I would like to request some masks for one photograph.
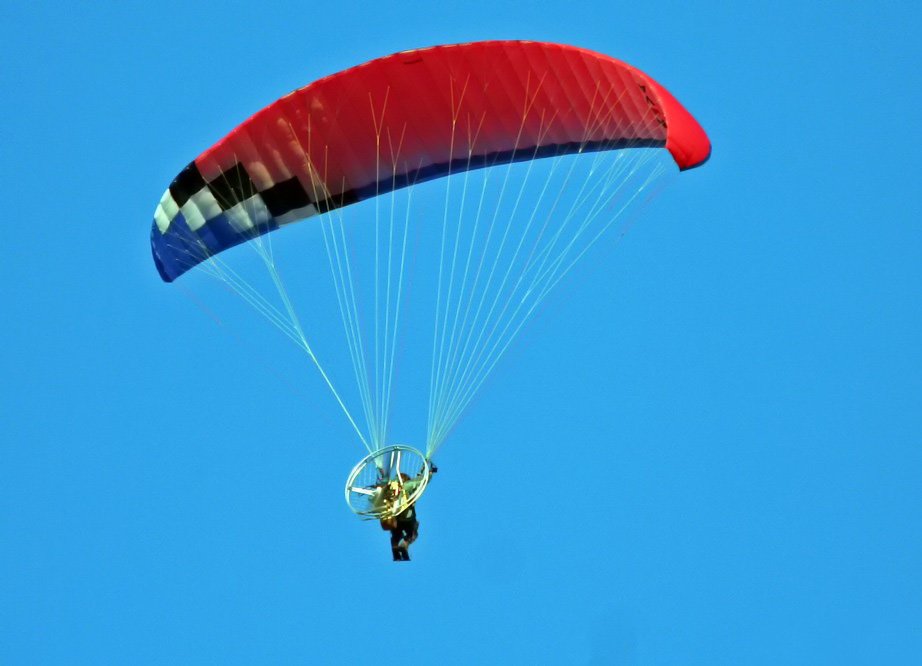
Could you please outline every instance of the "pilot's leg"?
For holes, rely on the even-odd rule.
[[[398,529],[390,529],[391,536],[390,540],[391,544],[393,559],[395,561],[401,561],[403,558],[401,554],[401,544],[402,530]]]

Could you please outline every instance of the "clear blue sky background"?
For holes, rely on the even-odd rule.
[[[918,204],[920,13],[908,3],[777,4],[765,9],[726,9],[729,3],[490,2],[367,4],[337,3],[78,3],[4,2],[0,7],[0,176],[5,185],[0,293],[0,663],[418,663],[843,664],[916,663],[922,653],[922,313],[922,233]],[[342,503],[341,483],[362,450],[307,366],[293,391],[174,288],[160,283],[149,256],[151,211],[168,182],[188,160],[261,105],[322,75],[377,56],[417,46],[492,38],[525,38],[577,44],[624,59],[662,81],[701,120],[715,144],[711,163],[676,180],[616,250],[594,252],[572,285],[550,300],[440,455],[441,476],[421,504],[422,534],[409,567],[390,563],[385,533],[355,520]]]

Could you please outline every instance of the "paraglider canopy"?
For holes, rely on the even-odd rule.
[[[458,171],[549,156],[626,147],[666,147],[681,170],[700,166],[710,155],[710,143],[703,129],[670,93],[644,73],[611,57],[576,47],[531,41],[487,41],[410,50],[377,59],[318,80],[263,108],[190,163],[174,180],[156,208],[151,236],[154,261],[162,278],[169,282],[216,253],[297,220]]]

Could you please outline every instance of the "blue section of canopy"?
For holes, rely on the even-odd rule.
[[[553,144],[523,149],[502,151],[456,159],[449,162],[424,166],[407,173],[399,174],[348,191],[313,204],[316,210],[322,213],[399,189],[443,177],[450,174],[542,158],[628,148],[661,148],[665,144],[660,140],[641,140],[640,139]],[[152,227],[151,240],[154,262],[163,280],[170,282],[211,256],[278,228],[278,224],[274,217],[252,229],[240,231],[231,225],[224,213],[206,221],[197,231],[190,230],[180,212],[170,224],[165,234],[161,233],[155,222]]]
[[[173,218],[165,234],[154,223],[151,234],[151,245],[154,262],[162,279],[167,282],[171,282],[179,276],[210,257],[229,248],[243,243],[278,228],[276,220],[272,218],[256,227],[240,231],[232,224],[225,213],[219,214],[194,231],[190,229],[181,211]]]

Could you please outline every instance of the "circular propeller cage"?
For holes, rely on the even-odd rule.
[[[363,520],[385,520],[401,513],[418,500],[427,487],[430,475],[429,461],[420,451],[405,445],[391,445],[368,455],[352,469],[345,486],[345,499],[351,510]]]

